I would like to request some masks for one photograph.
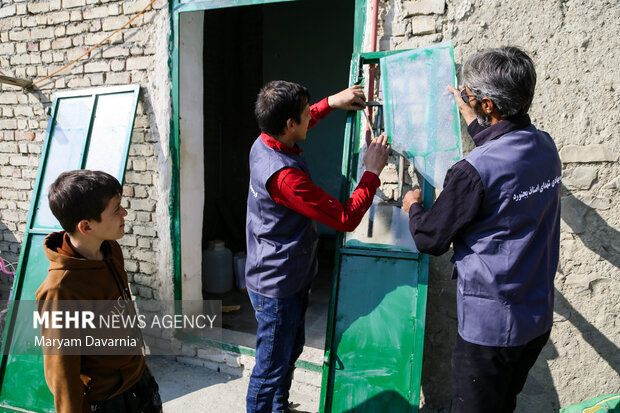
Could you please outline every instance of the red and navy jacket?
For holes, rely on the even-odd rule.
[[[246,284],[249,290],[269,297],[280,298],[292,295],[310,284],[317,271],[316,249],[318,238],[315,221],[319,221],[332,228],[342,231],[353,231],[371,204],[380,180],[374,173],[366,172],[348,201],[344,205],[312,182],[309,170],[299,148],[286,146],[264,132],[255,140],[250,153],[250,185],[248,196],[246,239],[247,243]],[[326,98],[311,107],[311,117],[310,128],[332,111]]]

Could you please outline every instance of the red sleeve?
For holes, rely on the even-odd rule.
[[[313,183],[308,175],[300,170],[293,168],[285,168],[274,174],[268,183],[269,193],[276,202],[339,231],[353,231],[359,224],[363,216],[370,206],[376,191],[380,184],[380,180],[374,173],[366,171],[352,195],[344,205]]]
[[[310,111],[311,119],[307,128],[310,129],[314,126],[321,120],[327,116],[327,115],[333,111],[333,108],[330,107],[328,103],[328,98],[324,98],[324,99],[310,107]]]

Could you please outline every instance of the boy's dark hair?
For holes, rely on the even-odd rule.
[[[255,106],[255,116],[261,131],[271,136],[276,136],[281,134],[284,130],[288,119],[292,119],[298,123],[301,121],[301,115],[310,101],[310,94],[307,88],[296,83],[280,80],[268,82],[260,91]]]
[[[99,223],[101,219],[101,214],[105,209],[109,201],[116,195],[121,196],[123,188],[116,178],[102,171],[80,170],[74,170],[61,173],[49,188],[49,204],[52,212],[66,232],[73,233],[78,223],[84,219],[89,220],[93,219]]]

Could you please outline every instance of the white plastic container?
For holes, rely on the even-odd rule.
[[[234,255],[233,260],[233,264],[235,276],[235,283],[237,287],[240,291],[246,291],[245,276],[246,252],[239,252]]]
[[[203,251],[202,282],[202,286],[203,292],[212,293],[224,293],[230,291],[233,287],[233,267],[232,252],[225,247],[224,241],[221,240],[209,241],[209,248]]]

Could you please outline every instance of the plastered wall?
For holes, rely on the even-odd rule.
[[[551,338],[529,376],[517,408],[519,412],[548,412],[595,396],[620,392],[620,237],[619,178],[620,128],[618,82],[618,46],[620,8],[616,2],[575,0],[563,1],[424,0],[416,1],[380,1],[379,20],[380,50],[393,50],[419,47],[433,42],[453,40],[457,66],[480,49],[514,44],[528,52],[535,62],[538,78],[536,94],[530,114],[535,125],[551,134],[559,150],[563,166],[561,254],[556,280],[556,304]],[[423,374],[424,412],[448,412],[450,389],[450,358],[456,332],[455,282],[449,280],[451,268],[450,253],[431,259],[431,270]],[[474,144],[468,136],[463,136],[464,150],[470,151]]]

